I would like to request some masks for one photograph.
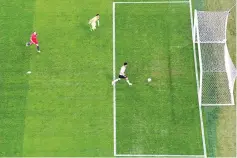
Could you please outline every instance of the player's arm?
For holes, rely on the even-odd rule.
[[[99,18],[97,21],[97,25],[99,26],[100,25]]]

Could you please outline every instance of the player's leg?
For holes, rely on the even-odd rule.
[[[120,80],[122,79],[118,78],[112,81],[112,85],[113,85]]]
[[[33,42],[28,42],[27,41],[26,46],[30,46],[32,43]]]
[[[125,78],[127,83],[131,86],[133,84],[129,82],[128,77]]]
[[[123,78],[125,78],[125,76],[119,75],[119,78],[116,79],[112,81],[112,85],[113,85],[117,82]]]
[[[40,53],[40,49],[38,44],[36,44],[37,51]]]
[[[119,78],[116,79],[112,81],[112,85],[113,85],[121,79]]]
[[[92,22],[91,24],[91,28],[93,32],[96,28],[96,22]]]
[[[35,40],[31,42],[34,43],[36,45],[37,51],[38,52],[40,53],[40,48],[39,47],[38,40]]]

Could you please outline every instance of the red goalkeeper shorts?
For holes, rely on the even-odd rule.
[[[36,40],[32,40],[31,39],[30,44],[36,44],[34,45],[38,44],[38,41]]]

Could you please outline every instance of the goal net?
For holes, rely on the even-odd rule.
[[[197,47],[197,51],[195,47],[195,51],[199,52],[196,54],[198,57],[196,62],[199,66],[198,87],[198,95],[200,104],[204,106],[213,105],[234,105],[234,85],[237,74],[236,69],[232,61],[228,51],[226,34],[229,11],[219,12],[203,11],[199,11],[195,10],[194,18],[193,41]]]

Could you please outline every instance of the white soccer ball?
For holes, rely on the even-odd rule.
[[[149,83],[150,82],[153,80],[150,78],[147,79]]]
[[[28,71],[27,74],[31,74],[31,71]]]

